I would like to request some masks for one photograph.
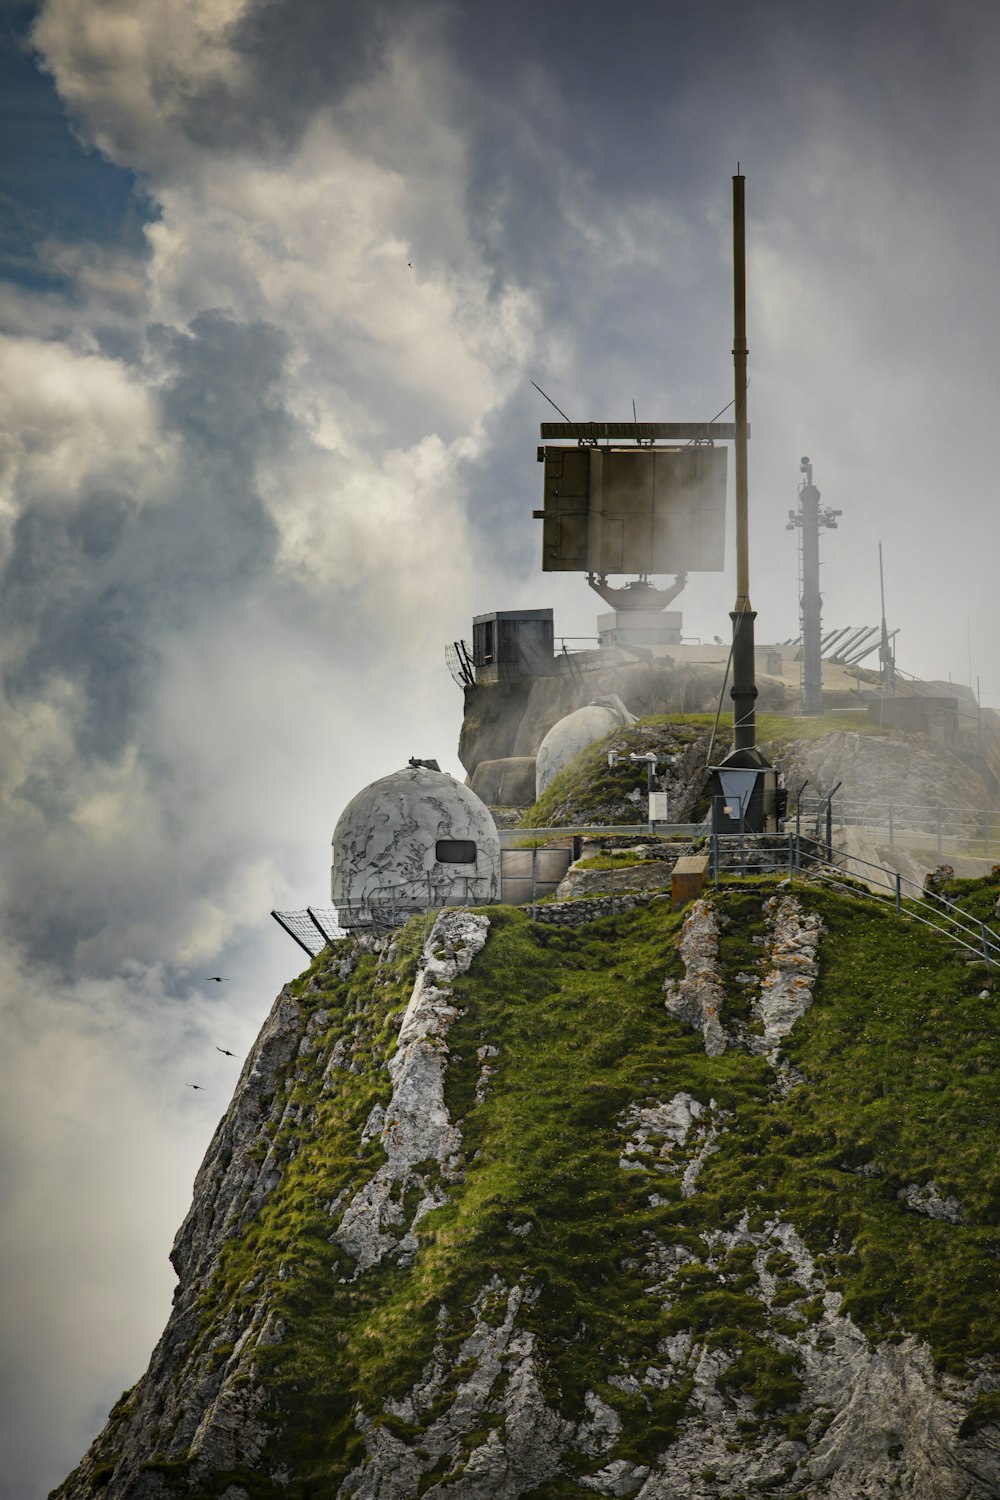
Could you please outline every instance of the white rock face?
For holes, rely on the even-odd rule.
[[[811,1003],[818,970],[817,952],[823,925],[817,914],[803,914],[799,901],[791,894],[769,898],[764,907],[768,940],[766,953],[768,968],[758,992],[751,1000],[752,1013],[762,1028],[762,1036],[754,1038],[754,1050],[762,1051],[775,1064],[777,1060],[779,1044],[789,1033]]]
[[[418,765],[377,780],[352,799],[339,818],[333,837],[332,899],[343,925],[350,929],[365,925],[372,908],[389,912],[421,911],[449,904],[484,905],[500,900],[500,837],[488,809],[473,792],[444,773]]]
[[[910,1209],[925,1216],[954,1224],[962,1223],[965,1219],[965,1213],[961,1201],[954,1195],[941,1196],[933,1180],[921,1185],[911,1182],[897,1192],[897,1197]]]
[[[495,1278],[483,1287],[474,1305],[475,1327],[452,1358],[441,1340],[419,1381],[403,1400],[384,1403],[386,1411],[422,1428],[419,1443],[409,1446],[360,1412],[357,1423],[365,1436],[366,1458],[346,1479],[337,1496],[357,1500],[407,1500],[420,1494],[443,1500],[514,1500],[557,1472],[561,1457],[573,1435],[573,1426],[548,1407],[541,1389],[534,1335],[517,1327],[517,1318],[526,1297],[522,1287],[505,1287]],[[503,1415],[502,1429],[493,1428],[488,1438],[465,1455],[462,1471],[424,1489],[421,1476],[463,1451],[463,1437],[481,1426],[485,1412]],[[449,1388],[448,1375],[453,1368],[465,1371],[444,1411],[425,1424],[425,1419]],[[600,1409],[592,1407],[591,1422],[582,1426],[590,1442],[602,1420]]]
[[[750,1405],[724,1401],[716,1383],[732,1360],[722,1351],[708,1351],[689,1335],[678,1335],[661,1345],[662,1373],[648,1372],[647,1381],[693,1379],[695,1415],[685,1422],[677,1441],[660,1455],[636,1493],[639,1500],[698,1500],[765,1490],[769,1494],[841,1500],[879,1500],[891,1494],[947,1500],[991,1494],[977,1470],[991,1465],[989,1441],[962,1442],[957,1435],[969,1389],[935,1374],[928,1348],[912,1337],[895,1344],[873,1344],[839,1311],[840,1295],[828,1289],[808,1250],[790,1225],[777,1218],[755,1233],[745,1228],[706,1244],[708,1266],[716,1253],[737,1244],[754,1247],[759,1299],[769,1307],[776,1294],[775,1280],[765,1269],[770,1254],[780,1250],[795,1264],[790,1281],[800,1284],[802,1299],[822,1295],[823,1316],[793,1337],[775,1330],[772,1341],[798,1359],[803,1386],[802,1407],[816,1411],[814,1439],[807,1445],[762,1430],[758,1438],[736,1424],[750,1417]],[[669,1278],[656,1286],[657,1295],[669,1295]],[[781,1307],[795,1311],[785,1296]]]
[[[754,1031],[738,1028],[734,1037],[725,1026],[725,990],[718,957],[719,919],[715,906],[705,898],[693,903],[685,919],[679,950],[686,968],[683,980],[667,979],[664,988],[667,1013],[703,1032],[706,1054],[717,1057],[734,1044],[765,1055],[779,1073],[778,1086],[785,1091],[791,1081],[789,1065],[780,1058],[779,1045],[812,1002],[817,971],[817,950],[823,926],[816,914],[804,914],[795,896],[771,897],[764,905],[766,932],[762,962],[766,971],[758,984],[758,976],[740,971],[733,981],[749,991]]]
[[[704,1163],[717,1147],[718,1127],[713,1118],[716,1108],[714,1099],[705,1106],[684,1091],[665,1103],[628,1106],[620,1122],[627,1135],[619,1165],[624,1170],[642,1170],[681,1175],[681,1191],[686,1198],[693,1195],[698,1175]],[[682,1150],[686,1145],[692,1148],[686,1152]]]
[[[468,968],[485,943],[490,922],[483,916],[463,911],[444,911],[437,919],[425,945],[421,968],[400,1028],[396,1052],[387,1065],[393,1084],[392,1098],[384,1111],[379,1105],[363,1131],[363,1139],[379,1134],[387,1159],[348,1205],[332,1238],[356,1260],[356,1276],[379,1264],[387,1254],[409,1256],[417,1249],[412,1230],[425,1213],[449,1200],[438,1185],[428,1185],[423,1174],[414,1171],[417,1163],[436,1161],[444,1178],[454,1177],[459,1169],[461,1137],[448,1115],[444,1095],[448,1029],[458,1013],[452,1002],[450,981]],[[424,1191],[410,1224],[404,1224],[404,1198],[414,1182]]]
[[[703,1034],[707,1056],[719,1056],[725,1051],[729,1041],[721,1019],[725,998],[718,958],[718,919],[715,906],[701,898],[693,903],[684,922],[679,950],[685,965],[685,977],[680,980],[668,979],[665,984],[665,1005],[668,1013],[700,1030]]]
[[[535,771],[536,800],[565,766],[588,746],[624,725],[635,722],[634,718],[619,701],[612,699],[582,707],[558,720],[546,734],[538,747]]]
[[[597,1495],[648,1500],[707,1500],[762,1491],[778,1496],[828,1500],[879,1500],[892,1493],[936,1500],[987,1500],[997,1494],[1000,1456],[989,1432],[964,1441],[957,1432],[970,1398],[970,1386],[935,1374],[929,1352],[917,1339],[873,1345],[840,1309],[840,1303],[792,1226],[777,1217],[756,1230],[704,1234],[701,1264],[711,1270],[733,1247],[751,1249],[761,1307],[779,1317],[769,1339],[797,1362],[803,1389],[801,1407],[813,1414],[806,1441],[793,1440],[755,1418],[751,1401],[719,1385],[735,1355],[703,1344],[688,1331],[665,1338],[640,1380],[607,1372],[606,1381],[637,1398],[690,1381],[692,1397],[676,1439],[647,1463],[609,1456],[623,1430],[620,1416],[593,1392],[584,1393],[588,1417],[574,1427],[547,1404],[543,1391],[543,1369],[533,1335],[517,1324],[533,1293],[492,1279],[478,1293],[473,1331],[451,1356],[443,1337],[417,1383],[402,1399],[384,1401],[384,1410],[420,1430],[406,1443],[362,1412],[356,1418],[365,1439],[365,1457],[338,1490],[337,1500],[516,1500],[572,1465],[577,1484]],[[649,1295],[670,1305],[677,1274],[685,1275],[698,1260],[686,1247],[655,1243],[648,1248]],[[821,1299],[822,1314],[791,1335],[781,1330],[798,1305],[788,1294],[797,1290],[802,1305]],[[466,1437],[491,1422],[489,1438],[470,1448]],[[778,1251],[786,1268],[780,1282],[766,1267]],[[433,1470],[442,1477],[428,1485],[425,1476]]]

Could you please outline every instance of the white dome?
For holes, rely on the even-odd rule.
[[[419,766],[397,771],[369,785],[348,804],[337,823],[333,837],[332,900],[345,927],[368,925],[373,914],[391,921],[393,908],[401,914],[446,905],[484,905],[500,899],[500,842],[490,811],[474,793],[445,773]]]
[[[622,712],[602,704],[593,703],[578,709],[559,720],[544,737],[538,749],[536,763],[536,801],[560,772],[586,747],[627,723],[634,721],[622,705]]]

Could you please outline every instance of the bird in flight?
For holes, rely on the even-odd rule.
[[[203,1090],[203,1086],[195,1084],[189,1084],[185,1085],[195,1090]]]
[[[222,976],[206,976],[206,982],[229,982],[227,978]]]
[[[216,1049],[225,1055],[229,1057],[234,1057],[237,1055],[230,1050],[220,1047],[216,1044]]]

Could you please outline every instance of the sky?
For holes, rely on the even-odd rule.
[[[592,636],[602,606],[581,578],[540,572],[538,422],[555,416],[531,382],[577,419],[709,420],[732,399],[731,177],[740,163],[747,191],[751,576],[759,642],[797,634],[796,534],[785,529],[805,453],[840,528],[822,534],[825,624],[878,623],[878,541],[900,667],[923,676],[979,678],[984,702],[1000,709],[997,651],[996,348],[1000,340],[999,10],[987,0],[662,0],[414,3],[365,0],[8,0],[0,5],[0,940],[0,1287],[0,1500],[39,1500],[77,1461],[118,1395],[140,1375],[166,1318],[174,1280],[166,1255],[239,1064],[272,1001],[305,960],[268,912],[327,900],[330,833],[347,800],[374,778],[431,755],[456,774],[462,699],[444,664],[444,643],[470,635],[473,613],[552,605],[558,636]],[[693,575],[680,601],[687,637],[727,635],[735,590],[731,536],[725,573]]]

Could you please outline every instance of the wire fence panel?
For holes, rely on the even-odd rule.
[[[872,842],[921,848],[941,856],[948,853],[974,858],[1000,860],[1000,808],[977,810],[934,805],[837,799],[834,805],[834,821],[841,826],[861,828],[869,833]],[[796,813],[801,826],[818,828],[825,815],[825,803],[818,799],[804,797]]]

